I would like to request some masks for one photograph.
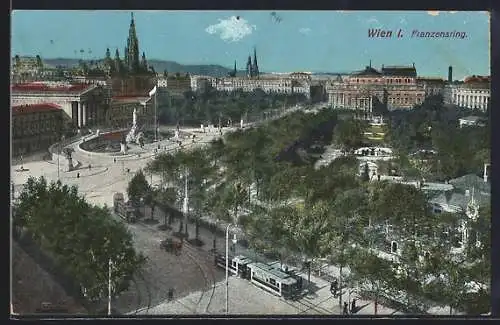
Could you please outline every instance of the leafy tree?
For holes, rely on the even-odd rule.
[[[374,314],[377,315],[379,302],[381,296],[392,287],[394,279],[394,274],[392,262],[378,257],[373,253],[362,249],[358,249],[350,264],[351,277],[358,285],[362,290],[371,294],[374,301]]]
[[[335,143],[346,153],[351,153],[356,148],[362,145],[363,140],[364,136],[364,131],[366,127],[362,121],[358,120],[350,119],[340,121],[339,125],[334,129],[334,133],[333,138]]]
[[[363,168],[363,171],[361,175],[361,180],[364,182],[368,182],[370,180],[369,169],[368,165],[366,162]]]
[[[352,243],[357,241],[361,236],[362,232],[364,215],[366,214],[366,209],[364,203],[366,200],[364,191],[360,190],[350,190],[338,195],[332,205],[328,207],[328,223],[329,235],[330,251],[332,258],[338,265],[340,270],[339,284],[342,288],[343,270],[352,258],[350,248]],[[342,307],[342,295],[339,295],[339,303]]]
[[[19,227],[31,235],[40,244],[41,248],[51,256],[59,267],[79,284],[89,299],[96,300],[107,297],[107,286],[108,278],[106,266],[110,258],[114,262],[113,267],[112,280],[113,292],[117,295],[127,290],[131,279],[141,268],[144,264],[145,258],[133,250],[132,237],[123,224],[113,219],[108,209],[90,205],[83,197],[78,194],[76,187],[70,187],[59,182],[48,184],[43,177],[39,179],[29,178],[20,196],[14,219]]]
[[[137,207],[143,198],[144,199],[150,191],[150,187],[142,170],[139,170],[132,178],[128,184],[127,193],[130,201]]]

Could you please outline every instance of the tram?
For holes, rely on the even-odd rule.
[[[249,279],[249,271],[247,265],[253,262],[252,260],[242,255],[239,255],[235,257],[229,257],[228,271],[235,275],[240,275],[242,278]],[[218,254],[215,261],[216,265],[224,269],[226,268],[226,260],[224,255]]]
[[[297,294],[300,290],[300,283],[295,277],[288,273],[286,273],[275,267],[267,264],[259,263],[252,263],[247,265],[250,272],[250,281],[255,285],[278,296],[285,298],[285,299],[290,298]]]

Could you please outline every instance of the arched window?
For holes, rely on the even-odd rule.
[[[398,246],[397,242],[393,241],[391,243],[391,253],[396,254],[398,253]]]

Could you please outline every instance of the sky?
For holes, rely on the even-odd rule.
[[[256,46],[260,71],[269,72],[349,72],[362,69],[371,62],[372,67],[379,68],[383,65],[410,65],[414,63],[419,75],[447,78],[448,66],[453,66],[455,80],[470,75],[490,75],[490,35],[489,12],[425,11],[180,11],[134,11],[140,50],[145,52],[148,59],[175,61],[182,64],[217,64],[232,68],[235,60],[239,70],[244,70],[248,57]],[[45,58],[102,58],[108,46],[113,54],[117,47],[122,55],[126,43],[131,15],[128,11],[23,11],[12,12],[12,36],[11,47],[12,55],[31,56],[38,54]],[[368,31],[375,29],[393,31],[392,38],[370,37]],[[460,37],[416,37],[421,32],[447,32]]]

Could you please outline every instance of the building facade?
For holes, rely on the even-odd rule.
[[[107,108],[106,97],[102,87],[92,84],[71,83],[57,82],[35,82],[31,83],[15,84],[11,86],[11,104],[15,106],[25,105],[42,104],[50,103],[59,106],[64,113],[63,116],[65,127],[74,128],[95,127],[105,125],[105,116]]]
[[[424,77],[421,77],[417,78],[417,84],[423,88],[425,92],[426,97],[439,95],[443,95],[445,86],[445,81],[441,78]]]
[[[149,97],[138,97],[116,96],[111,99],[109,112],[106,116],[107,125],[108,125],[116,129],[129,128],[132,126],[132,120],[134,109],[136,110],[137,116],[137,121],[140,131],[150,130],[154,129],[154,104],[155,96]]]
[[[170,76],[166,77],[158,78],[157,85],[159,89],[166,90],[171,95],[181,97],[179,96],[184,96],[185,92],[193,90],[193,78],[189,74],[183,75],[177,74],[179,75]]]
[[[365,112],[365,115],[371,115],[375,104],[380,103],[387,107],[389,110],[404,109],[410,109],[417,105],[422,103],[425,97],[425,88],[417,83],[417,74],[414,66],[407,67],[403,66],[384,67],[379,71],[371,67],[371,65],[366,67],[363,71],[344,76],[338,76],[334,79],[327,82],[325,87],[328,97],[329,104],[334,108],[359,110]]]
[[[63,131],[63,108],[55,104],[49,104],[40,104],[20,105],[12,106],[12,156],[17,157],[48,148],[50,145],[59,141]]]
[[[247,92],[251,92],[260,89],[266,93],[285,94],[289,95],[296,94],[301,94],[309,98],[310,96],[310,82],[307,80],[301,80],[288,77],[290,76],[270,75],[261,75],[258,79],[242,77],[218,78],[208,78],[211,87],[217,91],[226,92],[240,91]]]
[[[465,79],[463,82],[456,82],[449,84],[445,87],[444,96],[445,103],[469,109],[476,109],[485,112],[490,107],[491,85],[490,77],[480,77],[474,76]]]

